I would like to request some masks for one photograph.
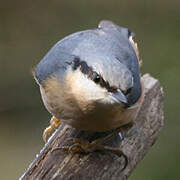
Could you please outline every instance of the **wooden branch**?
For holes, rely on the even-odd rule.
[[[61,179],[70,180],[100,180],[115,180],[117,179],[122,180],[126,180],[136,166],[143,158],[152,145],[154,144],[158,136],[163,125],[163,92],[161,87],[159,81],[147,74],[142,77],[145,88],[145,98],[137,117],[135,121],[135,125],[127,134],[125,138],[122,142],[118,142],[117,137],[110,142],[109,142],[111,146],[119,146],[122,151],[126,154],[129,159],[128,165],[124,171],[120,171],[124,164],[124,159],[120,158],[113,154],[108,152],[95,152],[87,154],[69,154],[57,150],[57,151],[52,152],[53,149],[57,147],[62,147],[65,143],[68,137],[83,137],[90,140],[90,138],[94,137],[94,134],[86,132],[79,131],[74,129],[67,125],[61,125],[57,131],[52,135],[40,153],[29,167],[28,169],[20,179],[23,180],[51,180],[49,179],[58,180],[63,180]]]

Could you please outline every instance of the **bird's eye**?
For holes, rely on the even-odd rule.
[[[95,83],[99,83],[101,79],[100,75],[99,75],[95,72],[94,71],[91,77],[91,78]]]

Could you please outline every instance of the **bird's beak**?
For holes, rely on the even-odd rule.
[[[121,90],[118,89],[117,92],[113,93],[109,93],[109,96],[117,103],[127,103],[127,99],[125,95],[123,94]]]

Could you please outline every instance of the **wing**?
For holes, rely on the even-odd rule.
[[[58,78],[59,76],[62,80],[64,77],[65,73],[67,69],[67,68],[75,58],[75,56],[68,53],[67,53],[61,49],[60,50],[56,44],[46,55],[40,62],[35,69],[34,75],[36,80],[39,84],[41,84],[48,78],[58,73]]]

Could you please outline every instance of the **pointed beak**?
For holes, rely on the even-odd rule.
[[[125,95],[121,92],[122,91],[118,89],[117,92],[113,93],[109,93],[109,96],[117,103],[127,103],[127,99]]]

